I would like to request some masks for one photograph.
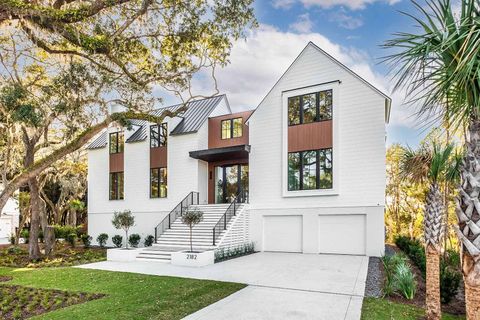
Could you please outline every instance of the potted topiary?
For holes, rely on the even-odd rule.
[[[189,227],[189,234],[190,250],[175,252],[171,254],[171,260],[172,264],[187,266],[203,266],[215,263],[214,262],[214,250],[204,251],[193,251],[193,230],[194,226],[200,223],[203,219],[203,212],[197,209],[192,210],[187,210],[181,217],[181,221]]]

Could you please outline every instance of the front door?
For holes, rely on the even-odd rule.
[[[236,196],[239,202],[248,202],[248,165],[242,164],[236,164],[234,165],[219,166],[215,167],[215,203],[231,203]]]

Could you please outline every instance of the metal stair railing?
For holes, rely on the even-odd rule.
[[[216,242],[224,229],[225,231],[229,222],[236,214],[237,209],[239,208],[239,204],[238,197],[234,197],[234,198],[231,203],[213,229],[213,245],[215,246]]]
[[[192,191],[162,220],[155,228],[155,244],[159,236],[165,232],[165,230],[170,229],[172,224],[178,217],[182,216],[184,211],[191,205],[199,204],[199,192]]]

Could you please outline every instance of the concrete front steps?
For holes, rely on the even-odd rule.
[[[171,258],[171,253],[190,249],[190,230],[188,226],[184,225],[181,221],[181,216],[172,223],[171,228],[167,230],[157,238],[157,242],[152,247],[146,248],[139,253],[137,260],[147,261],[170,262]],[[202,222],[193,227],[192,231],[193,246],[193,250],[204,251],[213,250],[217,247],[213,245],[213,228],[221,218],[230,204],[214,204],[212,205],[194,205],[190,206],[189,210],[198,209],[204,213]],[[243,208],[243,204],[239,204],[237,210],[238,213]],[[217,240],[224,234],[223,230]],[[226,224],[228,229],[230,224]]]

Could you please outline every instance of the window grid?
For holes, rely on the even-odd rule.
[[[222,140],[242,137],[243,133],[243,119],[241,117],[237,118],[224,120],[221,121],[221,138]]]
[[[333,185],[333,168],[332,159],[333,153],[331,147],[326,149],[312,150],[297,152],[292,152],[288,153],[288,190],[291,191],[305,190],[322,189],[332,189]]]
[[[152,168],[150,171],[150,198],[163,198],[167,197],[167,168],[163,167],[159,168]]]
[[[109,136],[109,144],[110,142],[109,148],[110,154],[121,153],[124,151],[124,136],[123,131],[119,131],[119,132],[110,133]]]
[[[153,148],[157,147],[166,146],[167,144],[168,136],[167,127],[167,123],[164,123],[160,124],[150,125],[150,147]]]
[[[109,199],[112,200],[123,200],[124,198],[124,172],[112,172],[114,173],[110,173],[109,182]]]
[[[288,98],[288,125],[291,126],[301,124],[324,121],[332,119],[332,89],[322,91]]]

